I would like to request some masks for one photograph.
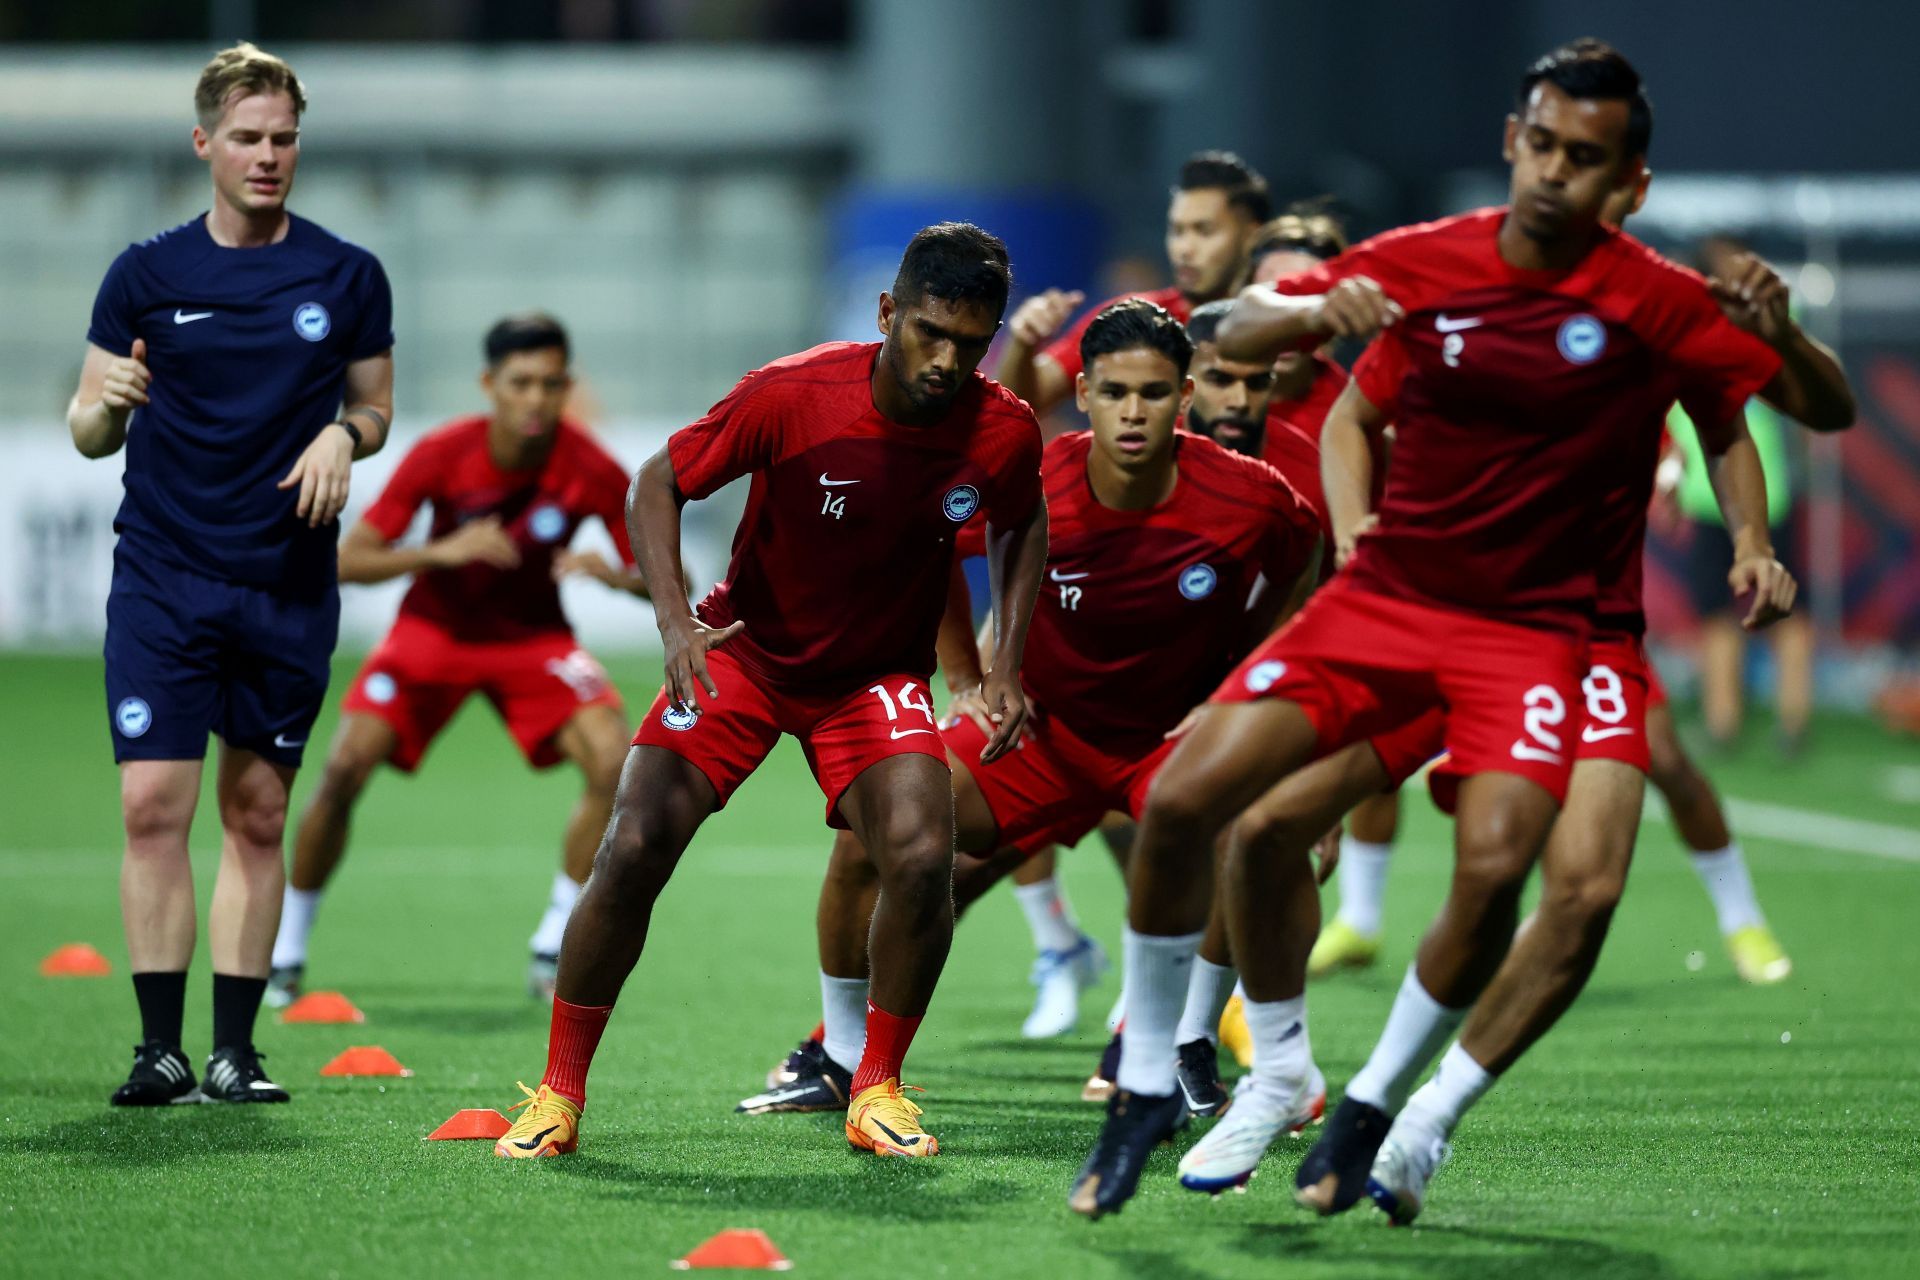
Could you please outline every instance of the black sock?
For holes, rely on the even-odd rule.
[[[216,1052],[226,1048],[251,1049],[254,1023],[267,983],[265,978],[242,977],[215,973],[213,979],[213,1046]]]
[[[144,1041],[158,1041],[177,1048],[181,1042],[187,974],[185,970],[136,972],[131,975],[141,1016]]]

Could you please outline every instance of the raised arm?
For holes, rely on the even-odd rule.
[[[1738,254],[1727,275],[1708,281],[1723,311],[1735,324],[1762,339],[1778,353],[1783,361],[1779,372],[1760,393],[1768,403],[1816,432],[1839,431],[1851,426],[1858,410],[1844,370],[1834,352],[1805,332],[1791,315],[1788,287],[1778,273],[1755,254]]]
[[[1797,593],[1797,583],[1775,556],[1767,523],[1767,485],[1757,449],[1748,432],[1744,412],[1737,412],[1733,419],[1709,428],[1705,417],[1694,420],[1718,504],[1733,544],[1734,560],[1728,580],[1736,599],[1750,592],[1754,599],[1741,625],[1755,631],[1789,615]]]
[[[1337,281],[1324,294],[1295,296],[1280,293],[1268,285],[1254,284],[1243,289],[1217,331],[1219,355],[1232,361],[1268,362],[1289,351],[1318,345],[1331,338],[1367,337],[1403,318],[1403,313],[1374,280],[1365,276],[1350,276]]]
[[[135,338],[129,356],[118,356],[90,342],[87,348],[77,389],[67,409],[68,426],[77,451],[89,458],[109,457],[125,444],[128,420],[135,408],[147,404],[151,374],[145,363],[145,341]]]
[[[1370,508],[1373,483],[1373,457],[1368,437],[1386,429],[1385,415],[1362,393],[1358,381],[1350,381],[1329,412],[1320,439],[1323,494],[1329,511],[1335,568],[1343,568],[1354,553],[1359,538],[1377,521]]]
[[[1038,499],[1026,521],[1004,529],[990,522],[985,536],[994,604],[995,643],[988,671],[982,682],[982,694],[994,729],[981,756],[982,763],[990,763],[1014,745],[1027,714],[1019,673],[1025,642],[1046,559],[1048,530],[1045,499]]]
[[[1058,363],[1042,354],[1043,349],[1085,299],[1082,292],[1049,289],[1024,301],[1008,322],[1008,333],[994,379],[1028,402],[1038,417],[1044,416],[1064,400],[1071,390],[1068,377]]]

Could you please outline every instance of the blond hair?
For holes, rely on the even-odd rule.
[[[243,95],[285,93],[291,98],[297,119],[306,110],[307,102],[303,87],[288,63],[248,42],[243,41],[216,54],[203,69],[194,94],[195,110],[202,128],[211,133],[223,117],[228,102],[237,92]]]

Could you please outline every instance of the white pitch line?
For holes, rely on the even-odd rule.
[[[1817,849],[1856,854],[1909,863],[1920,863],[1920,833],[1909,828],[1776,804],[1728,797],[1724,802],[1737,830]]]

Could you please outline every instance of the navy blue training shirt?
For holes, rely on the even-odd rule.
[[[235,250],[214,243],[203,216],[126,249],[109,268],[96,299],[87,340],[116,355],[129,355],[136,337],[145,340],[150,403],[135,410],[129,424],[123,502],[114,523],[126,548],[221,580],[306,591],[334,583],[337,524],[312,529],[294,514],[299,490],[276,488],[318,433],[340,413],[347,365],[393,347],[391,292],[384,272],[374,255],[295,215],[282,242]]]

